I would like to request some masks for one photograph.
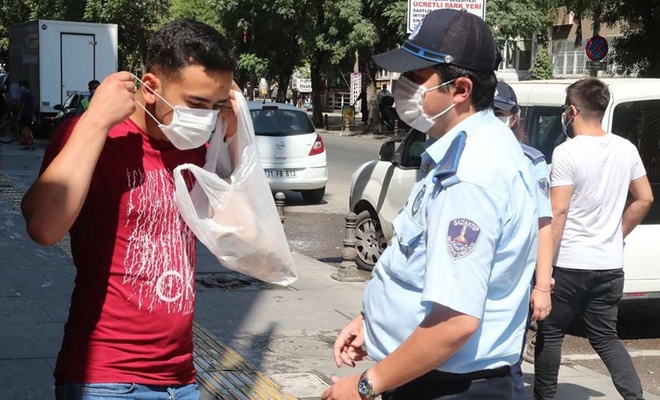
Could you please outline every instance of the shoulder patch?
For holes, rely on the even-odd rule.
[[[537,163],[541,161],[545,161],[545,158],[542,152],[534,148],[524,144],[521,144],[521,147],[525,156],[529,158],[532,162]]]
[[[546,198],[550,198],[550,184],[548,180],[549,179],[543,178],[538,181],[539,188]]]
[[[481,229],[473,221],[466,219],[461,218],[452,220],[449,224],[446,241],[447,251],[454,260],[467,256],[473,251],[477,244],[481,231]]]

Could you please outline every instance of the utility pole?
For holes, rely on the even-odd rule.
[[[598,6],[594,9],[593,18],[593,32],[592,37],[598,36],[599,35],[600,23],[600,18],[601,10],[600,6]],[[591,70],[590,68],[590,76],[593,77],[597,77],[598,75],[598,71],[596,68],[592,68]]]

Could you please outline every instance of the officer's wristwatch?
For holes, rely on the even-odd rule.
[[[367,377],[368,370],[365,370],[360,377],[357,388],[359,393],[361,397],[371,400],[371,399],[375,399],[378,395],[374,393],[373,388],[371,383]]]

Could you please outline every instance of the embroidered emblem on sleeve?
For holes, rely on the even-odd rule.
[[[550,198],[550,186],[549,181],[545,178],[541,178],[538,182],[539,187],[542,193],[544,194],[546,198]]]
[[[421,189],[416,196],[412,206],[412,214],[414,215],[418,212],[425,193],[426,187],[426,185],[423,185]]]
[[[446,242],[448,252],[454,260],[467,256],[473,251],[476,246],[481,230],[475,223],[467,219],[460,218],[452,220],[449,224],[448,232]]]

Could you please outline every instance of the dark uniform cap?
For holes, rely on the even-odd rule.
[[[481,18],[468,12],[451,9],[441,9],[432,11],[425,16],[423,20],[399,49],[379,54],[373,57],[374,62],[384,69],[395,72],[405,72],[417,70],[441,64],[449,64],[475,71],[494,71],[498,66],[500,58],[496,50],[491,30]]]
[[[506,111],[517,111],[518,107],[517,97],[514,91],[511,86],[506,83],[502,81],[498,81],[495,93],[494,102],[494,107]]]

